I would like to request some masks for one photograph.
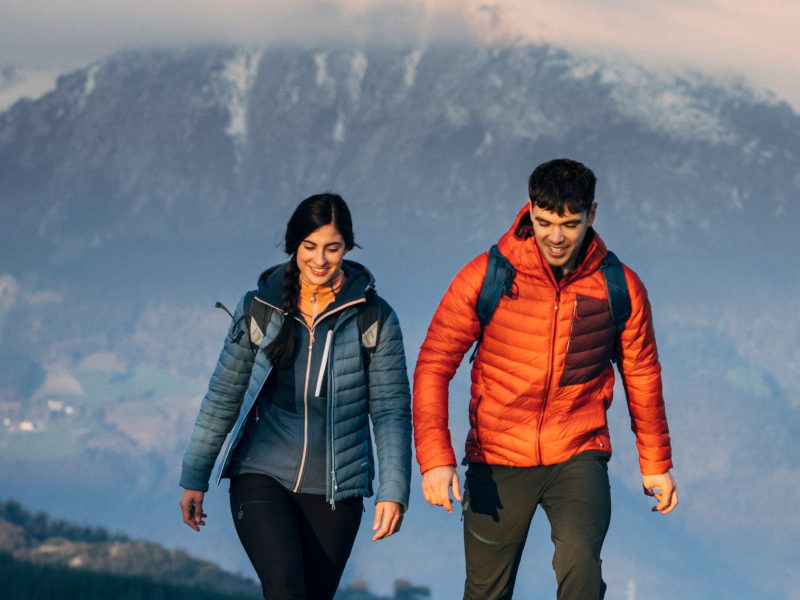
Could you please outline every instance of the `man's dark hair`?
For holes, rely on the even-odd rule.
[[[592,170],[579,162],[568,159],[556,159],[539,165],[532,173],[528,183],[529,197],[533,204],[546,211],[555,212],[562,218],[567,211],[573,214],[578,214],[590,209],[594,201],[596,178]]]

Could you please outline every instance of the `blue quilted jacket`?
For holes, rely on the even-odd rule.
[[[371,331],[359,332],[357,315],[360,304],[366,301],[366,292],[374,286],[374,279],[366,268],[352,261],[345,261],[364,285],[363,291],[337,313],[328,361],[328,389],[326,446],[327,486],[326,499],[332,503],[347,498],[373,495],[372,482],[375,470],[369,424],[371,419],[377,448],[380,486],[375,501],[394,501],[408,507],[411,466],[411,426],[410,395],[401,330],[396,314],[392,311],[383,323],[377,348],[369,363],[368,376],[365,370],[362,353],[362,336],[369,336]],[[283,282],[283,265],[268,277],[262,276],[253,304],[261,303],[272,308],[262,330],[255,318],[243,318],[245,297],[241,300],[234,314],[235,326],[229,331],[205,396],[184,458],[180,486],[206,492],[210,475],[231,424],[235,419],[217,476],[217,484],[228,468],[234,450],[241,439],[247,418],[272,368],[264,352],[260,351],[276,336],[283,319],[280,307],[281,288],[274,282]]]

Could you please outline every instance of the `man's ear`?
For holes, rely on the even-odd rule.
[[[591,227],[595,218],[596,214],[597,203],[595,201],[590,208],[588,216],[587,225],[589,227]]]

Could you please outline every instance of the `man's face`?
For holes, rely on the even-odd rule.
[[[567,212],[562,217],[555,212],[547,211],[531,203],[530,209],[536,242],[542,254],[549,265],[553,267],[561,267],[565,276],[575,269],[581,246],[588,230],[594,220],[597,203],[593,203],[589,210],[578,214]]]

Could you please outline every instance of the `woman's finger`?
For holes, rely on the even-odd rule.
[[[377,531],[379,529],[384,512],[384,508],[382,503],[378,503],[376,506],[375,515],[373,525],[373,531]]]

